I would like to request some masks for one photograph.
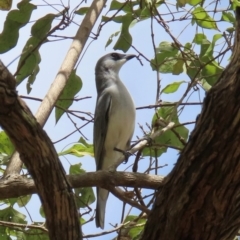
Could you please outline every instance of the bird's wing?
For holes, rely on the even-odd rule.
[[[96,106],[94,124],[94,152],[97,170],[100,170],[102,166],[104,154],[104,145],[108,126],[109,118],[109,111],[111,107],[112,99],[111,101],[111,96],[107,93],[105,92],[98,97]]]

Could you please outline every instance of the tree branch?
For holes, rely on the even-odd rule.
[[[5,226],[7,226],[11,228],[17,227],[20,228],[18,227],[25,229],[29,228],[36,229],[40,230],[44,232],[48,232],[48,231],[44,226],[44,225],[28,224],[22,224],[13,222],[1,221],[0,220],[0,225]]]
[[[143,174],[143,173],[120,172],[98,171],[96,172],[90,172],[79,175],[68,175],[67,179],[72,188],[91,187],[95,186],[100,187],[104,187],[111,191],[111,187],[121,186],[153,189],[159,189],[162,185],[163,177],[161,176]],[[10,175],[6,178],[0,180],[0,200],[11,198],[14,198],[30,194],[38,193],[35,185],[33,180],[19,175]]]
[[[6,132],[19,153],[22,160],[28,169],[33,178],[43,206],[46,217],[46,225],[49,231],[49,236],[51,240],[67,239],[70,240],[78,240],[82,239],[80,224],[78,213],[71,187],[67,181],[65,172],[59,160],[55,149],[51,141],[45,132],[36,120],[25,103],[18,96],[15,87],[15,79],[0,60],[0,125]]]
[[[138,201],[132,200],[124,195],[125,192],[121,191],[121,190],[114,187],[112,187],[109,189],[111,192],[111,193],[122,201],[129,204],[129,205],[134,207],[138,209],[147,214],[151,213],[149,212],[151,211],[147,208],[137,203],[139,202],[136,202]]]

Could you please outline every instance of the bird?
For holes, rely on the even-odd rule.
[[[119,72],[122,66],[129,60],[137,56],[136,55],[130,54],[122,54],[114,52],[101,57],[98,61],[95,68],[95,78],[97,94],[96,108],[95,108],[93,137],[94,147],[94,153],[96,164],[96,170],[106,170],[115,171],[117,166],[111,169],[112,165],[124,159],[124,153],[130,148],[130,144],[135,128],[135,106],[132,97],[119,77]],[[97,188],[96,219],[95,217],[96,227],[104,228],[105,216],[105,212],[107,200],[109,194],[108,190],[101,188]]]

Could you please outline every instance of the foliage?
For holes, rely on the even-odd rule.
[[[196,122],[191,119],[184,119],[181,114],[192,110],[187,110],[187,106],[201,105],[202,97],[199,97],[198,102],[191,103],[192,96],[204,94],[216,83],[231,55],[235,20],[233,9],[239,5],[239,1],[233,1],[233,6],[229,6],[225,3],[220,7],[218,1],[189,0],[179,0],[169,1],[159,0],[155,1],[141,0],[120,1],[112,0],[107,4],[106,9],[100,16],[100,23],[95,30],[94,39],[106,34],[104,30],[106,26],[113,26],[104,46],[108,50],[112,49],[124,52],[134,51],[140,62],[144,61],[144,67],[152,70],[156,77],[156,92],[151,94],[156,96],[154,113],[147,112],[152,121],[146,128],[145,123],[138,120],[145,136],[149,136],[164,129],[170,122],[174,122],[174,127],[165,131],[150,142],[150,144],[142,150],[142,157],[149,160],[141,171],[147,174],[159,174],[161,167],[160,163],[168,151],[175,151],[176,155],[183,149],[189,137],[189,125]],[[10,10],[7,14],[0,37],[0,52],[4,61],[4,54],[20,48],[15,75],[19,86],[25,86],[29,95],[34,88],[35,82],[41,78],[41,67],[42,62],[50,61],[42,56],[42,51],[47,46],[49,50],[49,59],[51,54],[51,44],[56,43],[61,48],[60,40],[72,39],[75,33],[69,34],[68,29],[81,21],[89,9],[89,4],[75,3],[71,6],[58,5],[43,11],[40,6],[29,0],[18,1],[17,7],[11,9],[11,1],[4,0],[0,4],[0,9]],[[75,105],[79,100],[77,96],[88,83],[88,79],[78,76],[77,68],[72,71],[66,86],[63,90],[55,106],[55,122],[57,126],[63,122],[67,116],[71,121],[63,127],[67,129],[68,125],[74,125],[76,132],[82,134],[80,128],[92,122],[91,110],[81,111],[81,104]],[[71,142],[67,138],[73,134],[69,133],[64,139],[65,151],[58,151],[61,159],[74,159],[75,163],[71,163],[67,174],[78,175],[85,173],[84,164],[85,158],[93,159],[94,155],[90,136],[84,136]],[[31,194],[20,198],[4,200],[0,213],[0,220],[14,223],[27,224],[26,216],[16,210],[16,206],[26,208],[31,200]],[[82,214],[80,221],[86,224],[92,220],[95,199],[93,188],[75,188],[74,193],[77,204]],[[48,239],[46,232],[38,228],[9,227],[1,224],[0,231],[1,239],[39,239]],[[128,214],[122,221],[125,232],[132,239],[139,239],[146,220],[140,212]],[[1,173],[3,173],[15,148],[4,131],[0,131],[0,157]],[[133,200],[150,209],[155,193],[142,191],[139,198],[140,189],[134,189]],[[140,26],[142,39],[137,39],[134,32]],[[79,67],[86,71],[91,67],[85,66],[80,62]],[[151,46],[152,53],[145,51],[145,46]],[[23,174],[30,178],[27,170],[23,168]],[[21,33],[23,29],[28,32],[26,36]],[[42,223],[37,222],[32,224],[39,227]],[[138,164],[139,159],[135,158],[134,165]],[[60,69],[60,73],[64,75],[64,69]],[[42,207],[40,211],[43,218],[44,216]],[[151,99],[145,96],[147,100],[147,105]],[[150,105],[143,109],[152,109]],[[20,41],[24,41],[23,48]],[[150,79],[146,79],[151,86]],[[42,85],[46,84],[42,79]],[[84,121],[84,125],[78,125]],[[168,81],[164,82],[167,77]]]
[[[58,121],[65,112],[72,104],[73,103],[75,94],[76,94],[81,90],[82,86],[82,82],[80,77],[76,75],[76,70],[73,70],[66,85],[66,86],[61,94],[61,95],[56,105],[57,105],[55,112],[56,123]]]

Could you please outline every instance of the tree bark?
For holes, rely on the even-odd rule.
[[[56,152],[50,139],[40,125],[36,120],[24,102],[19,98],[15,89],[15,80],[0,60],[0,125],[6,132],[15,146],[20,155],[21,159],[28,169],[33,178],[42,203],[46,217],[46,222],[50,239],[55,240],[63,239],[64,240],[75,240],[82,239],[79,217],[71,187],[66,178],[65,172],[59,160]]]
[[[137,188],[158,189],[162,182],[163,178],[162,176],[150,175],[141,173],[121,172],[111,172],[106,170],[104,171],[90,172],[79,175],[70,175],[66,176],[68,181],[72,188],[92,187],[96,186],[105,188],[111,191],[112,187],[120,186]],[[11,198],[15,198],[26,195],[31,194],[38,193],[35,185],[33,180],[22,176],[17,174],[18,175],[10,175],[6,178],[0,179],[0,200]]]
[[[142,238],[142,239],[155,240],[159,239],[164,240],[222,240],[233,239],[236,235],[240,226],[240,130],[240,20],[240,8],[236,9],[236,31],[233,55],[230,63],[222,74],[216,85],[208,92],[204,102],[202,112],[197,121],[195,129],[192,133],[188,143],[182,152],[173,170],[164,180],[148,219]]]

